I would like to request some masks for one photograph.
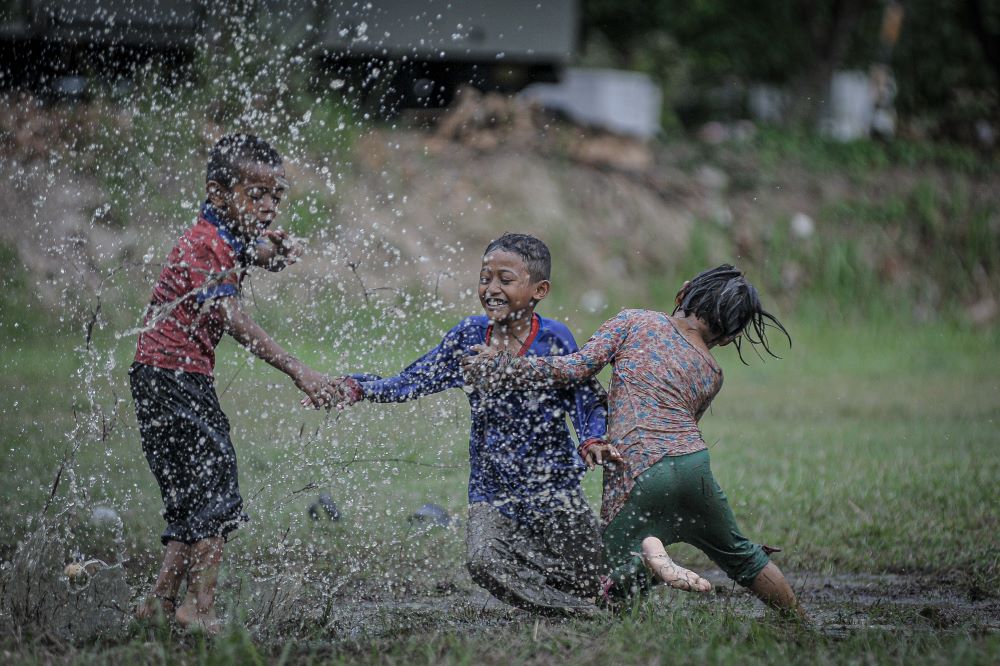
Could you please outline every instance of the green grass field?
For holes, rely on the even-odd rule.
[[[814,616],[813,627],[788,626],[724,583],[709,597],[659,596],[619,617],[571,621],[542,620],[484,601],[463,570],[463,528],[421,530],[406,519],[419,505],[434,501],[463,516],[468,469],[466,400],[459,390],[405,405],[361,405],[340,415],[301,410],[292,383],[227,341],[220,347],[217,380],[240,459],[241,487],[253,520],[228,547],[221,602],[231,620],[229,633],[215,642],[132,627],[111,637],[68,643],[48,639],[28,624],[2,641],[6,661],[161,662],[297,661],[503,663],[811,662],[994,663],[1000,656],[1000,570],[997,427],[1000,410],[1000,333],[937,325],[817,323],[788,320],[795,344],[778,359],[741,365],[733,349],[719,352],[727,384],[702,423],[716,475],[749,537],[784,548],[775,560],[791,576]],[[137,595],[152,579],[159,555],[160,499],[140,449],[125,376],[135,339],[115,337],[128,316],[119,314],[84,349],[82,333],[8,332],[4,365],[0,499],[0,550],[7,572],[21,542],[35,531],[62,459],[69,459],[46,516],[61,526],[52,561],[65,562],[75,555],[125,558],[126,578]],[[390,373],[428,347],[462,312],[411,318],[405,327],[376,308],[355,308],[354,318],[330,315],[324,334],[286,322],[282,307],[266,302],[257,315],[307,361],[333,373],[353,369]],[[330,491],[345,517],[338,523],[311,521],[305,509],[320,491]],[[880,599],[825,597],[823,580],[848,586],[859,577],[871,581]],[[112,507],[122,518],[120,533],[104,535],[87,520],[94,506]],[[713,565],[691,547],[677,545],[670,551],[686,565],[705,570]],[[593,315],[568,314],[581,340],[600,320]],[[585,484],[595,507],[599,501],[599,477],[591,473]]]

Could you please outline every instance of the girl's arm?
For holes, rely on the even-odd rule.
[[[624,342],[629,332],[631,312],[623,311],[615,317],[605,322],[579,351],[563,356],[533,357],[516,357],[506,352],[500,352],[477,346],[478,356],[466,360],[463,364],[467,379],[477,387],[492,390],[497,388],[518,389],[543,388],[581,382],[595,375],[608,364],[613,362],[615,354]]]
[[[579,441],[581,445],[603,439],[606,435],[607,425],[607,394],[594,376],[587,381],[568,387],[566,391],[570,401],[569,408],[571,419]],[[579,351],[576,341],[569,329],[561,326],[555,332],[560,343],[554,350],[560,351],[564,348],[566,354],[572,354]]]

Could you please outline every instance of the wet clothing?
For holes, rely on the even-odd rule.
[[[239,489],[235,451],[230,438],[230,424],[219,404],[212,378],[203,374],[165,369],[135,362],[129,372],[130,381],[144,454],[159,486],[165,509],[163,515],[168,525],[160,538],[164,544],[172,540],[190,544],[205,538],[226,535],[247,519]]]
[[[593,602],[600,592],[600,574],[604,571],[601,542],[596,519],[581,490],[577,488],[560,494],[554,509],[525,522],[514,522],[489,503],[480,502],[470,505],[467,529],[467,567],[474,581],[504,602],[526,610],[548,614],[590,613],[597,610]]]
[[[739,531],[725,495],[711,474],[708,452],[697,423],[722,387],[722,371],[709,353],[696,347],[683,336],[667,314],[642,310],[625,310],[603,324],[580,351],[560,357],[501,359],[502,386],[534,387],[583,381],[611,362],[613,370],[609,396],[609,441],[620,451],[625,464],[605,466],[601,517],[605,525],[604,536],[608,564],[621,584],[612,588],[612,595],[627,594],[643,585],[635,567],[642,538],[657,535],[666,545],[682,540],[698,547],[740,584],[748,585],[769,560],[761,547],[748,541]]]
[[[622,454],[625,463],[605,470],[602,520],[606,525],[623,506],[636,478],[664,456],[677,456],[706,449],[697,423],[722,386],[722,372],[710,354],[695,347],[676,329],[670,317],[663,313],[641,310],[625,310],[603,324],[579,352],[556,358],[521,358],[516,365],[543,383],[547,380],[562,383],[583,381],[593,376],[609,363],[614,365],[608,396],[609,412],[608,439]]]
[[[136,359],[129,373],[143,450],[162,494],[167,527],[162,536],[163,543],[173,540],[190,543],[213,536],[225,536],[247,519],[239,489],[235,451],[230,438],[230,426],[216,395],[213,378],[215,350],[224,332],[224,317],[215,303],[217,299],[237,296],[252,255],[210,204],[203,205],[197,222],[183,234],[171,251],[154,289],[137,344]]]
[[[559,492],[578,490],[585,468],[566,425],[566,415],[570,416],[580,441],[605,437],[606,413],[599,385],[580,385],[533,391],[513,391],[485,396],[476,390],[467,394],[471,408],[469,504],[487,502],[516,523],[528,520],[532,512],[545,512]],[[440,343],[397,375],[383,379],[374,375],[356,374],[365,399],[376,402],[402,402],[464,385],[460,362],[473,345],[487,343],[492,330],[487,316],[470,316],[450,330]],[[530,332],[519,353],[524,356],[554,356],[578,350],[575,340],[566,325],[535,315]]]
[[[224,332],[222,313],[211,304],[214,299],[237,295],[250,257],[243,243],[229,230],[214,208],[205,203],[196,223],[183,234],[171,251],[156,283],[143,321],[144,331],[139,335],[135,362],[168,369],[173,369],[212,376],[214,367],[215,350]]]
[[[580,442],[605,436],[606,422],[603,389],[595,384],[484,396],[478,390],[466,393],[473,413],[470,437],[469,521],[467,527],[468,569],[474,581],[502,600],[520,608],[545,613],[586,612],[595,608],[590,600],[598,593],[602,554],[596,520],[579,487],[585,467],[570,436],[565,417],[570,416]],[[493,329],[486,316],[471,316],[447,332],[442,342],[394,377],[384,379],[371,375],[353,375],[359,382],[365,399],[377,402],[401,402],[464,385],[460,362],[474,344],[488,344]],[[564,324],[535,315],[519,355],[559,355],[577,350],[575,339]]]
[[[724,493],[712,474],[708,450],[677,456],[665,456],[638,477],[627,502],[602,533],[613,584],[611,594],[616,597],[625,597],[648,590],[654,580],[636,553],[641,552],[641,542],[648,536],[656,536],[666,544],[681,542],[692,544],[701,550],[731,578],[741,585],[749,586],[770,560],[761,546],[750,541],[741,534]]]

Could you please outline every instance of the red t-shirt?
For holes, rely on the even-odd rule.
[[[171,251],[155,287],[145,315],[143,331],[139,335],[135,361],[160,368],[186,371],[213,376],[215,350],[224,332],[224,319],[215,299],[237,296],[245,271],[239,257],[243,246],[220,222],[210,209],[203,209],[197,223],[185,232]]]

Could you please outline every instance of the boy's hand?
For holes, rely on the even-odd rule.
[[[333,395],[332,400],[329,406],[335,406],[338,410],[342,410],[364,399],[364,395],[360,383],[356,379],[349,377],[339,377],[330,381],[330,387],[333,391]],[[307,407],[316,407],[311,399],[307,397],[301,401],[302,406]]]
[[[264,231],[260,238],[269,242],[260,244],[257,251],[259,264],[273,271],[279,271],[300,259],[304,251],[304,247],[302,243],[291,238],[287,231],[279,228]]]
[[[299,370],[292,375],[295,385],[306,394],[310,405],[316,408],[325,407],[329,409],[335,402],[337,392],[333,380],[325,375],[303,365]]]
[[[578,450],[589,470],[593,470],[597,466],[602,466],[606,463],[620,463],[624,462],[622,456],[614,446],[598,438],[591,438],[582,443],[579,447]]]
[[[491,369],[494,361],[500,353],[499,349],[483,344],[478,344],[470,347],[471,355],[466,356],[461,359],[461,366],[464,379],[469,385],[484,389],[489,387],[492,373]]]

